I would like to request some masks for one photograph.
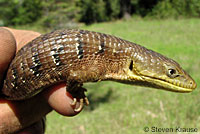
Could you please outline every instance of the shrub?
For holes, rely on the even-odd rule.
[[[44,2],[43,5],[43,17],[40,19],[39,24],[46,28],[54,29],[69,28],[76,28],[77,26],[77,24],[75,18],[77,12],[76,9],[75,4],[73,0],[68,0],[66,3],[66,0],[50,0],[48,3]]]
[[[5,25],[21,25],[34,22],[35,21],[39,18],[41,17],[42,13],[42,5],[40,0],[14,0],[10,1],[6,0],[1,0],[0,3],[4,5],[1,10],[1,17],[3,20]]]
[[[157,4],[156,4],[154,8],[151,10],[153,11],[148,14],[150,16],[154,16],[158,18],[167,18],[171,17],[176,18],[181,16],[190,17],[200,17],[200,1],[198,0],[162,0]]]
[[[108,21],[125,17],[129,17],[134,14],[139,15],[143,17],[148,16],[152,17],[153,16],[159,18],[168,18],[170,17],[177,18],[181,16],[188,17],[200,17],[200,0],[0,0],[1,7],[0,10],[1,14],[0,15],[0,25],[4,24],[7,25],[22,25],[38,21],[40,23],[36,23],[46,27],[56,29],[61,28],[76,27],[75,22],[83,22],[87,24],[98,22]]]

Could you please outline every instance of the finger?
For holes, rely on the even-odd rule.
[[[39,95],[35,97],[24,102],[20,101],[21,102],[15,102],[9,101],[2,99],[0,99],[0,120],[1,118],[0,125],[0,133],[5,131],[9,132],[13,132],[28,126],[33,123],[36,122],[42,117],[51,111],[51,106],[50,108],[48,104],[44,98]],[[1,81],[3,78],[3,73],[5,73],[8,66],[12,59],[15,54],[16,48],[16,43],[15,36],[18,35],[18,38],[16,38],[19,44],[22,44],[19,48],[26,44],[26,42],[28,42],[39,35],[40,34],[38,34],[34,32],[30,34],[29,35],[28,31],[23,31],[23,38],[27,38],[25,42],[21,41],[20,42],[19,30],[16,32],[7,28],[0,28],[0,77]],[[24,131],[22,132],[21,130],[21,134],[27,131],[31,132],[37,129],[32,129],[34,125],[34,128],[37,128],[37,123]],[[40,130],[39,126],[38,128],[38,132]],[[4,125],[1,124],[3,123]]]
[[[24,129],[17,133],[15,134],[44,134],[45,130],[45,121],[46,120],[43,119],[39,120],[39,121]]]
[[[10,28],[5,27],[3,28],[7,29],[12,33],[16,40],[17,47],[17,51],[21,49],[21,47],[22,47],[27,44],[27,43],[31,41],[37,37],[41,35],[40,33],[32,31],[26,30],[18,30]]]
[[[4,73],[8,67],[8,66],[12,59],[15,54],[16,46],[16,42],[14,37],[11,32],[4,28],[0,28],[0,84],[1,84],[3,77]]]
[[[56,111],[61,114],[65,116],[73,116],[79,113],[74,111],[75,107],[79,107],[79,103],[77,101],[77,105],[74,107],[73,108],[71,104],[73,101],[72,97],[69,96],[71,95],[67,95],[66,92],[66,85],[65,83],[61,83],[61,84],[56,85],[52,87],[51,88],[51,89],[46,91],[43,93],[45,97],[48,101],[49,105]]]

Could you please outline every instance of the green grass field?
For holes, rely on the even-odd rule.
[[[46,133],[49,134],[144,134],[148,134],[143,131],[144,127],[149,127],[151,132],[151,127],[166,128],[174,128],[178,127],[185,128],[197,128],[200,134],[200,88],[198,87],[194,92],[185,94],[177,93],[143,87],[139,87],[121,84],[114,82],[101,82],[97,83],[89,83],[84,85],[88,90],[87,95],[89,98],[91,104],[87,107],[78,115],[74,117],[64,117],[52,111],[47,117],[47,128]],[[81,28],[105,33],[111,34],[122,38],[142,45],[148,48],[158,52],[179,62],[182,66],[195,80],[199,87],[200,83],[200,19],[167,20],[146,20],[138,18],[130,20],[96,24],[81,27]],[[157,132],[156,134],[164,133],[162,132]]]

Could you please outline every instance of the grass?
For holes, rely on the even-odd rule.
[[[200,94],[199,87],[191,93],[183,94],[179,93],[175,93],[159,90],[148,88],[125,85],[113,82],[101,82],[99,83],[89,83],[84,85],[88,90],[87,96],[88,96],[91,104],[87,107],[78,115],[74,117],[64,117],[54,112],[50,113],[47,117],[47,128],[46,133],[49,134],[115,134],[144,134],[144,127],[172,128],[180,127],[183,128],[197,128],[200,133]],[[145,20],[137,18],[125,21],[119,21],[106,23],[94,24],[90,26],[84,26],[80,28],[111,34],[122,38],[139,44],[158,52],[179,62],[186,71],[194,78],[198,85],[200,85],[200,29],[200,19],[167,20]],[[161,132],[157,132],[156,134],[163,133]]]

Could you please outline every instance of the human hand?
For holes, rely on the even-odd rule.
[[[66,95],[66,90],[65,85],[63,82],[62,84],[56,85],[47,90],[47,89],[41,93],[35,96],[30,99],[23,101],[10,101],[0,98],[0,134],[9,133],[13,133],[18,131],[18,134],[31,134],[35,133],[40,134],[44,133],[44,128],[42,118],[52,110],[52,108],[62,115],[67,116],[73,116],[77,114],[77,112],[74,112],[74,108],[71,107],[70,103],[73,101],[71,97]],[[0,85],[3,84],[3,75],[5,74],[8,67],[16,51],[17,51],[27,43],[40,35],[39,33],[31,31],[19,30],[12,29],[4,27],[0,28]],[[78,102],[76,107],[78,107]]]

